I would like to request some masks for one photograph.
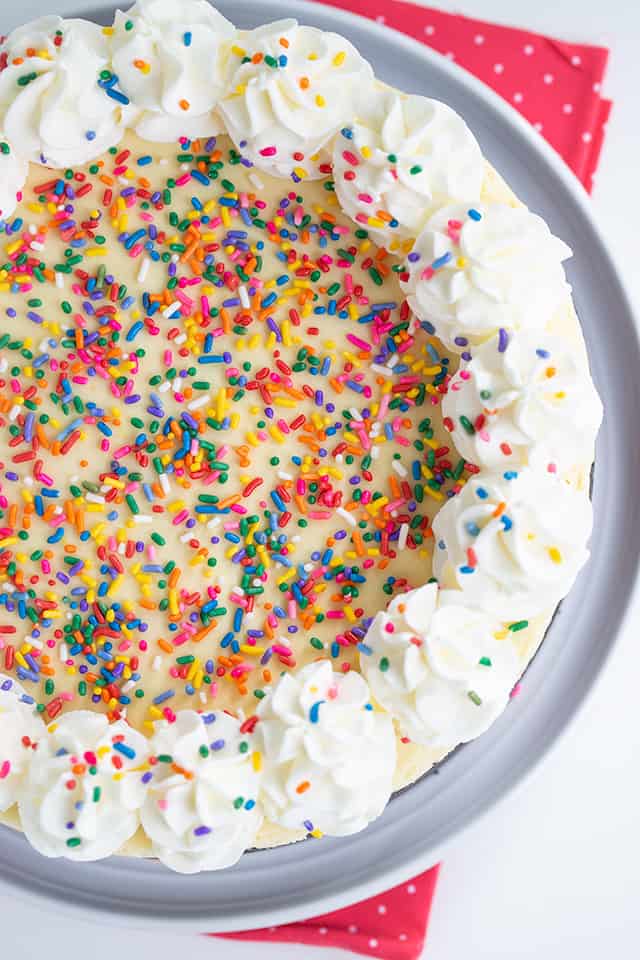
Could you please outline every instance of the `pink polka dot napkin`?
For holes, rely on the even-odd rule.
[[[397,0],[323,0],[330,5],[351,11],[412,36],[466,69],[497,92],[531,123],[561,156],[590,193],[612,104],[601,96],[600,92],[609,52],[603,47],[565,42],[521,29],[506,27]]]
[[[331,5],[349,10],[413,36],[474,74],[514,106],[551,144],[590,192],[612,103],[599,95],[609,52],[603,47],[568,43],[520,29],[501,26],[396,0],[323,0]],[[246,932],[216,935],[228,938],[332,946],[387,960],[416,960],[422,953],[439,867],[435,867],[425,873],[380,895],[334,912],[302,922]]]
[[[334,912],[298,923],[244,932],[217,935],[227,938],[331,946],[387,960],[417,960],[424,946],[428,920],[439,868],[437,866],[423,874],[380,895]]]

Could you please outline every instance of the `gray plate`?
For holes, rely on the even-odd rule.
[[[84,917],[139,925],[165,923],[206,930],[247,929],[317,914],[369,896],[404,880],[435,862],[445,841],[489,807],[537,763],[568,722],[590,688],[611,649],[633,590],[640,542],[640,510],[635,484],[640,465],[640,445],[629,442],[637,433],[636,411],[640,410],[640,355],[631,310],[612,262],[591,219],[586,195],[559,159],[517,114],[467,73],[412,40],[357,17],[317,5],[277,0],[221,0],[219,7],[240,26],[247,27],[293,14],[305,22],[346,34],[370,61],[381,78],[400,88],[442,99],[464,116],[486,154],[514,189],[575,251],[567,269],[590,352],[594,376],[607,412],[598,443],[594,490],[595,524],[592,559],[557,615],[540,652],[528,671],[521,693],[486,735],[454,753],[439,769],[392,799],[383,816],[360,835],[339,840],[310,841],[273,850],[249,853],[230,871],[180,877],[153,862],[122,858],[86,865],[44,859],[30,849],[22,836],[4,828],[0,834],[0,890],[37,897],[61,909],[80,911]],[[3,9],[3,30],[55,8],[66,15],[84,15],[107,22],[112,5],[94,0],[92,12],[75,1],[27,0]]]

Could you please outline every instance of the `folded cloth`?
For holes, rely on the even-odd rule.
[[[394,0],[323,0],[328,4],[352,11],[410,35],[464,67],[512,104],[558,152],[590,193],[612,104],[599,95],[608,57],[607,48],[566,42],[516,28],[507,27]],[[387,960],[416,960],[422,953],[438,871],[438,866],[376,897],[306,921],[237,933],[215,935],[234,939],[332,946]]]
[[[600,94],[609,51],[601,46],[569,43],[518,28],[508,27],[395,0],[323,0],[330,5],[354,12],[412,36],[466,69],[493,89],[525,117],[556,150],[583,184],[587,191],[591,191],[612,103]]]
[[[416,960],[422,953],[439,867],[435,866],[423,874],[384,893],[331,913],[319,916],[307,921],[245,932],[215,935],[233,939],[257,940],[337,947],[384,960]]]

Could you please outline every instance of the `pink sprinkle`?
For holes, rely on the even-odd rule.
[[[10,772],[11,768],[10,761],[6,760],[0,766],[0,780],[7,778]]]
[[[291,656],[293,651],[289,647],[279,644],[273,644],[272,647],[273,652],[279,655],[289,657],[287,656]]]
[[[345,339],[352,343],[360,349],[367,352],[371,352],[371,345],[365,341],[350,332]]]
[[[276,155],[277,151],[276,146],[269,146],[264,148],[259,151],[260,155],[266,157],[270,157]]]

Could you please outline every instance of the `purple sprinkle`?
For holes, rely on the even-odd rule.
[[[502,353],[506,351],[508,345],[509,339],[507,332],[504,328],[500,328],[498,338],[498,351]]]

